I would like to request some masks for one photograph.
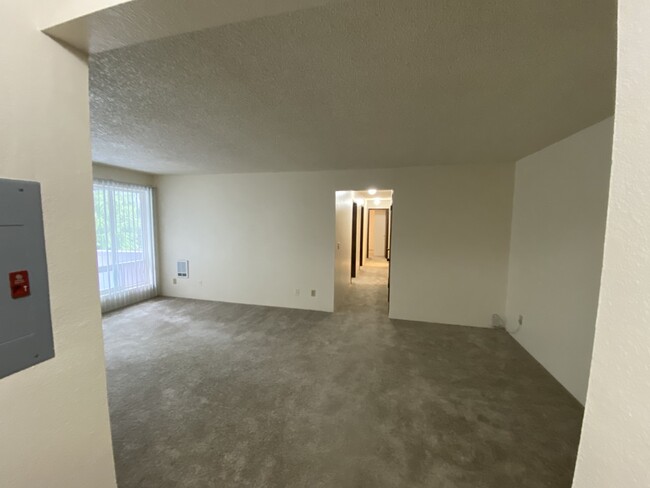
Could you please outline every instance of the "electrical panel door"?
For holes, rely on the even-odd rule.
[[[39,183],[14,180],[0,179],[0,379],[7,376],[54,357],[53,341],[41,198]]]

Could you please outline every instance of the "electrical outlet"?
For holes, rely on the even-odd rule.
[[[173,284],[176,285],[177,283],[177,279],[175,278],[173,278]]]
[[[523,321],[524,319],[523,315],[519,315],[518,319],[518,323],[520,326],[523,325]]]
[[[314,289],[311,290],[311,295],[312,297],[316,297],[316,290]]]

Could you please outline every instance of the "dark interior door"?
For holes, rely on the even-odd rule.
[[[364,206],[360,206],[360,236],[359,257],[359,265],[363,267],[363,263],[364,251],[363,253],[364,245],[364,216],[365,210]]]
[[[390,221],[387,235],[389,236],[387,250],[387,257],[389,265],[388,274],[388,302],[390,302],[390,288],[391,268],[392,262],[391,257],[392,239],[393,209],[392,203],[387,215],[387,221]]]
[[[373,209],[369,209],[367,227],[368,227],[366,237],[367,235],[366,244],[366,251],[365,249],[366,258],[368,259],[370,258],[369,254],[370,246],[370,228],[371,222],[373,222],[372,216],[374,211]]]
[[[358,207],[355,201],[352,207],[352,242],[351,249],[352,247],[351,256],[351,277],[354,278],[356,277],[356,271],[357,267],[356,263],[357,247],[357,227]]]
[[[390,217],[391,217],[389,209],[386,209],[385,214],[386,215],[385,222],[385,242],[384,247],[385,251],[384,255],[387,260],[389,260],[389,255],[390,247],[389,243],[390,225]]]

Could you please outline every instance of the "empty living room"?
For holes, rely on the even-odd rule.
[[[449,0],[127,0],[7,0],[0,5],[0,27],[7,41],[0,48],[0,322],[0,488],[105,488],[366,487],[373,488],[647,488],[650,484],[650,300],[650,90],[650,4],[643,0],[453,2]]]

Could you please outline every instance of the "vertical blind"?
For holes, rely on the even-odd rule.
[[[156,257],[153,210],[153,188],[101,180],[94,180],[94,197],[99,283],[102,311],[106,312],[156,296],[158,292],[156,270]]]

